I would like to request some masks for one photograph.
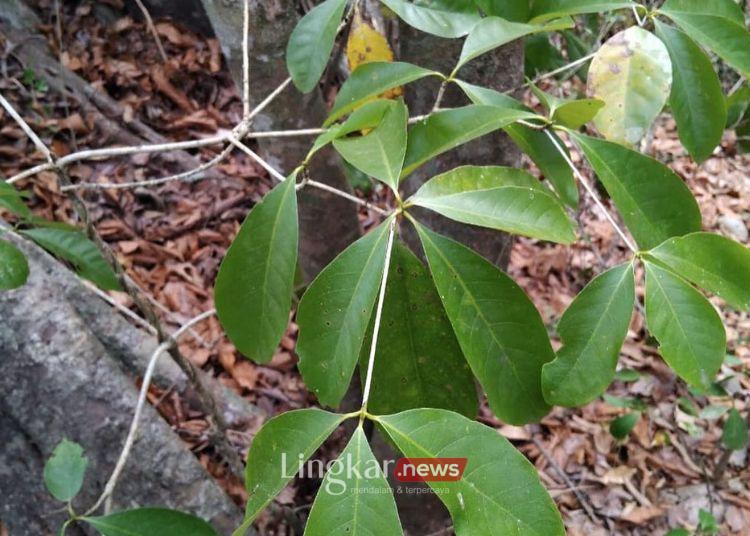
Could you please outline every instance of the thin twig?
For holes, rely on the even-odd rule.
[[[287,178],[279,172],[256,153],[236,138],[230,138],[230,143],[231,143],[253,159],[257,163],[260,165],[275,179],[282,182]]]
[[[143,329],[147,330],[151,334],[156,335],[156,329],[150,324],[127,307],[124,306],[119,303],[108,294],[97,287],[93,284],[87,281],[84,281],[84,285],[93,293],[133,321],[136,324]]]
[[[149,12],[141,0],[135,0],[136,3],[143,15],[148,29],[152,35],[156,44],[162,63],[167,63],[168,58],[162,43],[160,36],[159,36]]]
[[[104,501],[110,497],[124,468],[133,446],[138,428],[139,422],[146,400],[152,377],[161,354],[174,346],[181,335],[198,323],[214,315],[216,311],[212,309],[201,314],[192,319],[179,328],[175,333],[157,347],[152,354],[149,360],[143,379],[130,427],[121,452],[110,477],[105,485],[102,493],[94,504],[85,514],[87,516],[92,514],[101,506]]]
[[[596,55],[593,53],[569,63],[559,68],[544,74],[540,75],[528,82],[505,91],[503,93],[507,95],[513,93],[518,90],[528,87],[541,81],[579,66],[588,62]]]
[[[298,185],[298,190],[308,185],[334,194],[373,211],[385,216],[389,216],[390,212],[346,192],[335,188],[323,183],[310,179],[305,179]]]
[[[250,114],[250,85],[249,81],[250,75],[249,46],[249,0],[244,0],[243,21],[243,44],[242,51],[243,57],[242,61],[243,69],[243,118],[248,118]]]
[[[396,225],[396,217],[393,216],[389,225],[388,234],[388,238],[385,255],[385,259],[380,288],[373,329],[372,339],[364,387],[361,407],[362,405],[363,418],[367,408],[372,380],[378,338],[386,289]]]
[[[602,202],[594,189],[574,164],[566,152],[549,130],[545,130],[545,132],[560,154],[564,159],[576,177],[601,211],[605,217],[615,230],[627,246],[633,253],[637,253],[638,249],[628,237],[624,231],[619,225]]]

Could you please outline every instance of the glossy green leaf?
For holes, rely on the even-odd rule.
[[[428,484],[442,491],[436,495],[448,507],[457,536],[493,535],[564,536],[565,532],[561,518],[554,503],[541,483],[534,467],[515,447],[494,429],[449,411],[434,409],[416,409],[401,413],[377,418],[378,423],[405,456],[411,458],[467,458],[467,463],[462,478],[454,482],[433,482]]]
[[[318,275],[305,292],[298,309],[297,320],[300,330],[296,350],[299,357],[299,368],[307,385],[317,396],[321,403],[330,406],[337,406],[348,387],[356,364],[376,299],[383,272],[390,218],[377,228],[358,240],[338,256]]]
[[[685,281],[673,273],[647,261],[646,266],[646,317],[648,328],[660,344],[660,352],[664,359],[677,374],[691,385],[704,388],[709,386],[722,364],[726,351],[726,334],[720,317],[708,300]]]
[[[531,16],[533,22],[572,15],[588,13],[597,13],[619,9],[632,7],[636,3],[627,1],[595,0],[533,0]]]
[[[358,108],[342,123],[332,125],[316,138],[307,156],[308,159],[319,150],[336,139],[354,133],[375,128],[381,123],[385,114],[392,106],[392,101],[384,99],[376,99],[363,104]]]
[[[4,240],[0,240],[0,290],[10,290],[23,286],[27,280],[29,273],[29,267],[26,258],[22,252],[11,243]]]
[[[673,20],[691,37],[711,50],[744,75],[750,77],[750,34],[745,27],[744,14],[741,9],[734,0],[712,0],[708,2],[701,0],[667,0],[659,11]]]
[[[572,27],[572,21],[568,19],[553,21],[545,25],[537,25],[513,22],[499,17],[486,17],[474,26],[465,41],[454,73],[468,62],[483,54],[510,42],[525,36],[540,32],[546,32]]]
[[[73,228],[61,227],[45,227],[21,231],[22,234],[30,238],[46,250],[71,263],[80,276],[91,281],[104,290],[119,290],[120,286],[116,276],[96,245],[88,239],[84,233]]]
[[[417,228],[437,288],[462,350],[473,371],[487,393],[490,409],[502,419],[513,424],[522,424],[538,420],[548,412],[549,408],[541,393],[541,368],[555,357],[539,313],[520,287],[494,265],[470,249],[417,224]]]
[[[482,167],[474,166],[462,166],[435,177],[424,183],[408,202],[432,210],[457,221],[570,245],[575,239],[575,228],[564,208],[551,192],[527,172],[512,168],[493,166]]]
[[[527,119],[535,117],[534,113],[521,110],[482,105],[470,105],[464,107],[440,111],[413,125],[408,134],[408,142],[402,177],[407,175],[426,162],[434,157],[458,146],[489,133],[507,126],[520,119]]]
[[[580,99],[578,100],[565,101],[558,104],[552,113],[551,118],[554,122],[563,126],[573,129],[579,129],[594,118],[605,104],[602,100],[596,99]]]
[[[346,0],[325,0],[310,11],[299,21],[290,35],[286,50],[286,59],[287,67],[297,88],[301,91],[307,93],[315,88],[327,65],[335,39],[337,30],[342,18],[346,4]]]
[[[673,81],[670,102],[677,125],[681,142],[696,161],[700,163],[708,158],[721,141],[727,118],[727,109],[720,82],[709,57],[688,35],[677,29],[655,19],[657,34],[665,44],[669,52],[673,68]]]
[[[738,309],[750,310],[750,250],[741,244],[720,235],[709,233],[693,233],[683,237],[670,239],[647,254],[656,259],[681,276],[707,291],[717,295]]]
[[[554,187],[556,192],[562,201],[573,208],[577,207],[579,198],[578,190],[570,167],[544,132],[517,123],[508,125],[503,129],[519,147],[525,153],[531,158]],[[502,108],[513,108],[526,111],[531,111],[518,101],[497,91],[466,83],[460,80],[455,81],[474,104],[498,106]],[[561,147],[565,146],[553,132],[554,137],[559,141]]]
[[[328,125],[337,119],[351,112],[363,103],[378,96],[389,89],[407,84],[428,76],[441,76],[437,72],[419,67],[410,63],[398,62],[370,62],[358,66],[342,86],[337,96],[330,114],[324,124]]]
[[[104,536],[175,536],[213,536],[217,534],[210,525],[200,518],[178,511],[161,508],[137,508],[98,517],[87,517],[81,518],[87,523],[95,528]]]
[[[259,363],[270,361],[288,325],[296,266],[298,237],[297,202],[295,187],[295,176],[292,175],[273,189],[251,210],[222,262],[215,285],[215,301],[219,319],[227,335],[241,353]]]
[[[299,470],[299,464],[308,459],[343,421],[345,417],[314,408],[283,412],[264,424],[253,440],[247,458],[245,485],[250,495],[246,505],[245,522],[248,526],[257,516],[287,484]]]
[[[418,258],[402,243],[396,242],[394,246],[382,314],[381,328],[374,365],[368,411],[377,414],[386,414],[422,407],[449,409],[473,418],[477,412],[477,397],[473,375],[462,353],[429,273]],[[367,339],[361,349],[360,370],[367,370],[372,334],[372,320]]]
[[[640,246],[645,249],[655,247],[671,237],[683,235],[701,230],[701,216],[698,204],[687,186],[671,169],[654,159],[620,145],[580,134],[568,132],[580,147],[617,207],[629,229]]]
[[[349,443],[327,473],[315,498],[305,529],[305,536],[369,536],[375,534],[379,536],[399,536],[403,534],[393,494],[377,460],[374,456],[361,427],[357,427]]]
[[[517,22],[524,22],[528,20],[530,11],[530,4],[529,0],[475,0],[476,4],[486,16],[496,16],[505,18],[507,20]]]
[[[81,489],[88,461],[83,454],[83,448],[77,443],[64,439],[55,447],[51,456],[45,464],[43,474],[44,482],[47,489],[58,501],[69,502],[76,496]]]
[[[558,332],[564,344],[557,353],[557,358],[543,367],[542,376],[542,385],[545,398],[549,404],[572,407],[585,405],[602,394],[613,380],[620,350],[625,339],[632,315],[635,298],[633,265],[628,263],[612,269],[597,277],[579,294],[563,315],[558,326]]]
[[[747,113],[750,108],[750,86],[744,85],[738,89],[726,98],[727,112],[727,121],[726,125],[728,128],[732,128],[738,125],[741,121],[747,117]]]
[[[613,437],[620,440],[627,438],[627,437],[641,418],[641,412],[632,412],[621,416],[611,421],[609,428]]]
[[[333,140],[333,145],[342,157],[352,165],[364,173],[380,180],[397,191],[407,145],[407,130],[408,110],[402,101],[392,101],[388,106],[379,125],[364,136],[340,137]]]
[[[589,69],[588,84],[591,95],[606,102],[593,121],[598,129],[608,140],[631,145],[641,141],[669,98],[672,79],[672,67],[668,51],[662,41],[649,32],[637,26],[633,26],[613,36],[597,51]]]
[[[731,409],[723,428],[722,441],[725,446],[731,450],[742,450],[748,444],[748,427],[741,415],[736,409]]]
[[[382,0],[382,3],[394,12],[407,24],[421,31],[441,37],[454,38],[466,35],[481,18],[475,4],[472,0],[433,0],[429,2],[401,0]]]
[[[0,179],[0,207],[7,210],[16,215],[26,219],[32,216],[30,210],[23,201],[24,193],[23,193],[4,181]]]

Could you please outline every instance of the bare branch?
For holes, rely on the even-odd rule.
[[[160,36],[159,36],[149,12],[141,0],[135,0],[144,17],[148,30],[152,35],[156,44],[162,63],[167,63],[168,58],[162,43]]]

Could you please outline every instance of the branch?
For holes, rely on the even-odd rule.
[[[162,63],[167,63],[168,58],[162,43],[149,12],[141,0],[135,0],[136,3],[143,15],[148,29],[152,35],[156,44]]]

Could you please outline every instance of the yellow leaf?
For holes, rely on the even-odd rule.
[[[386,62],[393,62],[394,55],[385,36],[384,36],[361,18],[360,14],[356,13],[352,24],[347,43],[346,54],[350,70],[354,71],[359,65],[373,61]],[[381,98],[393,99],[403,95],[402,87],[395,87],[382,94]]]

